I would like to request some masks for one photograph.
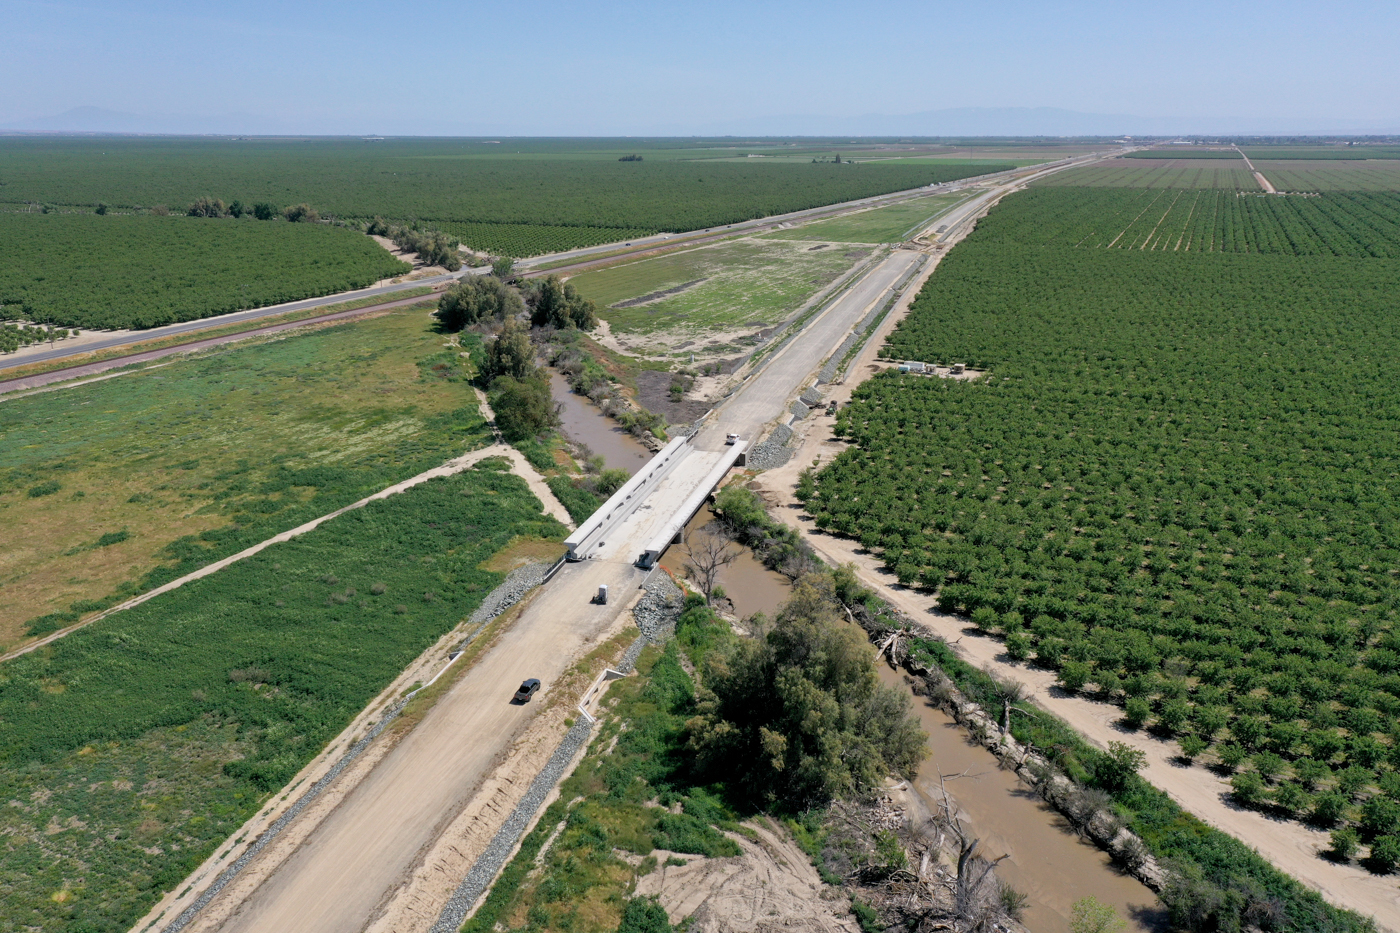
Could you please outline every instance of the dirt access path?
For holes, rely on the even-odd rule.
[[[506,444],[498,437],[493,445],[472,451],[334,511],[276,535],[245,549],[117,605],[92,617],[59,630],[0,657],[1,663],[28,653],[111,615],[133,607],[254,555],[277,543],[287,541],[311,531],[325,522],[370,503],[404,491],[431,479],[450,476],[461,472],[490,457],[503,457],[511,461],[511,471],[524,480],[530,489],[543,504],[546,512],[572,530],[573,524],[567,511],[554,495],[543,478],[517,449]],[[482,396],[480,402],[489,422],[494,424],[494,417]]]
[[[799,450],[784,467],[760,473],[756,482],[777,518],[800,532],[823,560],[833,565],[853,564],[863,582],[938,636],[945,638],[965,661],[1031,687],[1038,704],[1064,720],[1089,741],[1104,749],[1110,741],[1122,741],[1145,752],[1148,760],[1142,774],[1193,815],[1251,845],[1272,864],[1321,893],[1330,903],[1375,917],[1382,929],[1400,930],[1400,887],[1392,877],[1373,875],[1355,865],[1340,865],[1322,858],[1320,853],[1331,846],[1327,834],[1295,821],[1283,821],[1233,805],[1228,784],[1203,767],[1181,765],[1176,744],[1121,727],[1119,708],[1065,693],[1056,684],[1054,674],[1010,661],[999,640],[974,634],[965,619],[939,611],[931,595],[900,585],[877,557],[853,541],[819,531],[794,494],[800,472],[815,462],[827,463],[850,445],[831,437],[831,419],[816,413],[794,427],[803,436]],[[908,302],[918,289],[912,286],[850,368],[847,382],[833,387],[828,396],[844,404],[858,384],[885,367],[875,359],[884,337],[907,312]]]
[[[1244,161],[1247,167],[1261,187],[1268,193],[1273,194],[1278,193],[1269,180],[1259,171],[1254,167],[1252,163],[1237,146],[1234,149]]]

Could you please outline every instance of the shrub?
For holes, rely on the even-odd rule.
[[[1368,800],[1361,808],[1360,828],[1363,835],[1370,838],[1400,834],[1400,802],[1381,796],[1376,796]]]
[[[1111,793],[1121,791],[1146,761],[1145,753],[1122,742],[1110,741],[1107,753],[1101,756],[1096,764],[1094,774],[1096,783]]]
[[[1221,765],[1227,769],[1233,770],[1239,767],[1248,756],[1243,748],[1235,744],[1227,744],[1219,748],[1218,757]]]
[[[1195,734],[1190,734],[1183,737],[1178,741],[1184,758],[1191,760],[1197,757],[1205,751],[1207,747],[1207,742]]]
[[[1392,873],[1400,861],[1400,837],[1392,836],[1383,836],[1377,838],[1372,842],[1368,859],[1368,865],[1372,870],[1384,873]]]
[[[1349,827],[1341,827],[1332,831],[1330,835],[1331,846],[1327,853],[1336,860],[1345,861],[1351,859],[1356,853],[1359,843],[1359,837],[1356,831]]]
[[[1058,681],[1065,690],[1071,692],[1077,692],[1081,690],[1091,675],[1091,668],[1087,663],[1080,661],[1067,661],[1062,664],[1057,677]]]
[[[1343,818],[1348,806],[1348,800],[1339,794],[1329,793],[1318,796],[1314,802],[1310,818],[1315,822],[1322,825],[1331,825]]]
[[[1232,794],[1238,804],[1249,807],[1258,805],[1264,798],[1265,783],[1262,777],[1255,771],[1237,772],[1231,779]]]
[[[1031,654],[1031,636],[1021,632],[1016,632],[1007,636],[1005,640],[1005,647],[1008,657],[1017,662],[1024,662]]]
[[[1150,702],[1140,697],[1130,696],[1125,702],[1125,710],[1124,721],[1129,727],[1134,729],[1141,728],[1150,716],[1152,711]]]
[[[672,933],[673,928],[664,909],[655,897],[635,897],[628,900],[617,933]]]

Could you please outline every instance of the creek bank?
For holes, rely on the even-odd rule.
[[[997,868],[998,875],[1028,898],[1023,922],[1038,933],[1068,933],[1073,902],[1090,895],[1115,908],[1134,931],[1153,931],[1164,927],[1154,892],[1120,866],[1048,803],[1029,791],[1018,773],[1006,766],[980,736],[997,732],[978,731],[978,722],[970,717],[958,718],[943,704],[934,703],[924,683],[882,663],[878,671],[883,682],[904,691],[912,687],[916,696],[914,711],[929,739],[930,754],[911,783],[911,791],[932,811],[944,806],[943,793],[945,788],[958,815],[966,819],[968,835],[979,838],[986,858],[1008,857]],[[1108,829],[1097,817],[1092,824],[1099,829]]]
[[[564,374],[554,369],[549,369],[549,377],[551,393],[561,420],[560,429],[574,444],[586,446],[593,454],[603,457],[608,467],[626,470],[629,475],[635,474],[654,455],[649,446],[611,420],[585,396],[574,392]]]

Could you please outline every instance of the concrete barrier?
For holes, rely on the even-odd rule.
[[[638,561],[642,568],[651,568],[669,546],[678,542],[685,526],[704,504],[709,495],[734,465],[743,461],[750,442],[741,441],[726,449],[722,458],[690,493],[660,532],[649,542]]]
[[[576,561],[587,559],[590,550],[606,542],[607,534],[623,522],[647,497],[650,492],[690,451],[694,435],[674,438],[565,540],[567,560]]]

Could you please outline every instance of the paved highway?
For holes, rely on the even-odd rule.
[[[0,370],[164,338],[309,309],[380,295],[389,295],[409,289],[435,285],[455,280],[459,274],[452,273],[299,301],[164,326],[152,329],[114,334],[109,337],[75,346],[59,344],[43,352],[24,354],[6,359],[0,359]]]

